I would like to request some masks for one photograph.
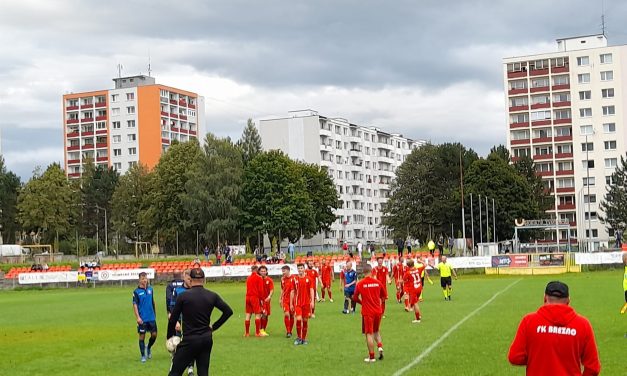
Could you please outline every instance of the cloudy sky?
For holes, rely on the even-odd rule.
[[[123,75],[146,74],[149,55],[156,82],[197,92],[206,98],[207,129],[219,135],[238,138],[248,117],[255,118],[300,109],[314,109],[327,116],[344,117],[357,124],[375,126],[413,138],[438,142],[459,141],[485,155],[494,144],[505,143],[505,115],[502,76],[502,57],[555,51],[555,38],[600,33],[602,0],[496,0],[425,0],[367,1],[286,0],[282,1],[136,0],[1,0],[0,5],[0,121],[2,152],[9,168],[27,180],[34,168],[63,160],[62,95],[66,93],[111,88],[119,64],[124,65]],[[627,29],[622,27],[627,16],[627,1],[605,0],[606,31],[610,44],[627,44]]]

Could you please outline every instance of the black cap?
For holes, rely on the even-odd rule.
[[[569,296],[569,289],[567,285],[559,281],[552,281],[547,284],[545,291],[545,295],[551,296],[559,298],[568,298]]]
[[[204,279],[205,277],[204,270],[203,272],[202,268],[192,268],[190,272],[190,277],[193,279]]]

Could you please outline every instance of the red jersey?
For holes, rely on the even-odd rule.
[[[330,265],[326,265],[321,267],[321,278],[323,282],[323,283],[327,283],[327,284],[331,282],[333,270],[331,266]]]
[[[392,271],[393,277],[396,282],[402,281],[404,277],[405,273],[408,269],[409,268],[405,265],[401,263],[396,263],[393,267]]]
[[[317,279],[318,279],[319,274],[317,270],[313,269],[306,269],[305,271],[306,275],[312,278],[315,284]]]
[[[418,290],[422,288],[422,282],[420,276],[420,272],[417,268],[413,268],[407,270],[404,275],[403,280],[403,290],[410,293],[414,293]]]
[[[263,291],[262,298],[265,300],[270,294],[270,292],[274,290],[274,283],[271,277],[265,276],[267,277],[262,277],[263,285]]]
[[[418,262],[415,267],[419,272],[420,277],[423,278],[424,278],[425,274],[426,266],[424,263],[420,262]]]
[[[584,370],[583,375],[598,375],[601,368],[592,327],[586,318],[577,314],[572,307],[562,304],[550,304],[541,306],[536,312],[526,315],[522,320],[508,354],[509,362],[515,365],[527,365],[526,375],[549,375],[553,376],[582,375],[582,365]]]
[[[378,279],[368,276],[358,282],[353,295],[353,300],[362,305],[362,311],[361,309],[362,316],[377,316],[382,315],[383,311],[382,306],[382,300],[387,299],[387,294],[385,290],[385,285],[381,283]]]
[[[295,277],[294,275],[290,275],[290,276],[281,278],[281,287],[282,291],[281,295],[281,299],[283,302],[288,301],[289,303],[290,295],[291,292],[294,288],[294,281]]]
[[[256,297],[260,299],[265,299],[264,292],[264,285],[262,277],[258,273],[254,272],[247,278],[246,285],[246,296]]]
[[[312,301],[311,289],[315,289],[315,281],[309,276],[305,275],[304,277],[296,276],[294,280],[295,300],[295,306],[309,306]]]
[[[387,291],[387,280],[389,273],[389,269],[385,266],[377,266],[373,268],[374,276],[375,274],[376,279],[382,283],[386,291]]]

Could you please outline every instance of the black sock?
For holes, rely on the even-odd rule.
[[[145,356],[145,342],[143,340],[139,340],[139,345],[141,356]]]
[[[156,340],[156,337],[151,337],[149,340],[148,345],[148,349],[151,349]]]

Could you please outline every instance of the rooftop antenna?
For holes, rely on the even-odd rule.
[[[121,72],[123,68],[123,65],[121,64],[117,64],[118,74],[118,78],[121,78]]]
[[[602,35],[605,36],[605,23],[604,0],[602,0],[602,13],[601,17],[602,25]]]
[[[150,50],[149,48],[148,64],[148,76],[151,77],[151,63]]]

